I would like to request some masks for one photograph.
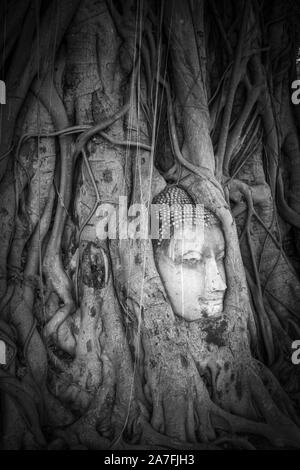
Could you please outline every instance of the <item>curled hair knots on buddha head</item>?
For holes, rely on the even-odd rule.
[[[154,216],[158,219],[159,235],[158,239],[153,239],[154,247],[157,247],[161,245],[163,241],[168,243],[168,239],[172,238],[175,229],[191,225],[209,226],[221,223],[215,214],[200,204],[196,204],[192,198],[185,189],[177,185],[171,185],[173,186],[168,186],[156,196],[153,199],[152,204],[154,208]]]

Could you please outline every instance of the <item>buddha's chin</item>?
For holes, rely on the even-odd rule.
[[[200,304],[198,308],[187,309],[186,312],[176,312],[178,316],[182,317],[185,321],[196,321],[202,319],[215,318],[221,316],[223,312],[223,301],[211,301],[205,302]]]

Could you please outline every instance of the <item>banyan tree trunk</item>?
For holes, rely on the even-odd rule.
[[[136,449],[191,449],[300,447],[299,373],[291,361],[291,346],[300,336],[300,290],[297,240],[299,235],[299,150],[298,123],[288,95],[298,37],[292,18],[299,13],[283,2],[238,1],[150,0],[72,0],[61,2],[40,2],[40,10],[30,2],[22,2],[15,18],[12,6],[2,7],[7,25],[4,76],[7,88],[7,105],[1,107],[0,182],[0,340],[6,344],[6,364],[0,365],[1,419],[1,447],[5,449]],[[226,245],[225,265],[227,286],[223,315],[218,319],[205,318],[190,323],[175,315],[155,265],[151,238],[129,237],[133,204],[142,204],[150,212],[152,199],[169,184],[180,184],[198,202],[214,212],[221,222]],[[99,237],[99,226],[106,217],[115,224],[115,237]],[[24,36],[29,29],[32,36],[30,46],[24,45]],[[134,227],[145,221],[140,213]]]

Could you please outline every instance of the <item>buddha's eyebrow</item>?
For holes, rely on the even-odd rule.
[[[190,251],[188,252],[179,254],[179,253],[176,254],[173,261],[177,264],[182,264],[183,260],[187,260],[195,258],[200,262],[201,258],[202,257],[200,252],[194,251]],[[188,255],[193,255],[189,257]]]

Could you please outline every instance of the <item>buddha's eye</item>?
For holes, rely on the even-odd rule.
[[[182,262],[184,265],[193,266],[201,262],[202,261],[198,258],[188,257],[190,258],[184,258],[183,257]]]

